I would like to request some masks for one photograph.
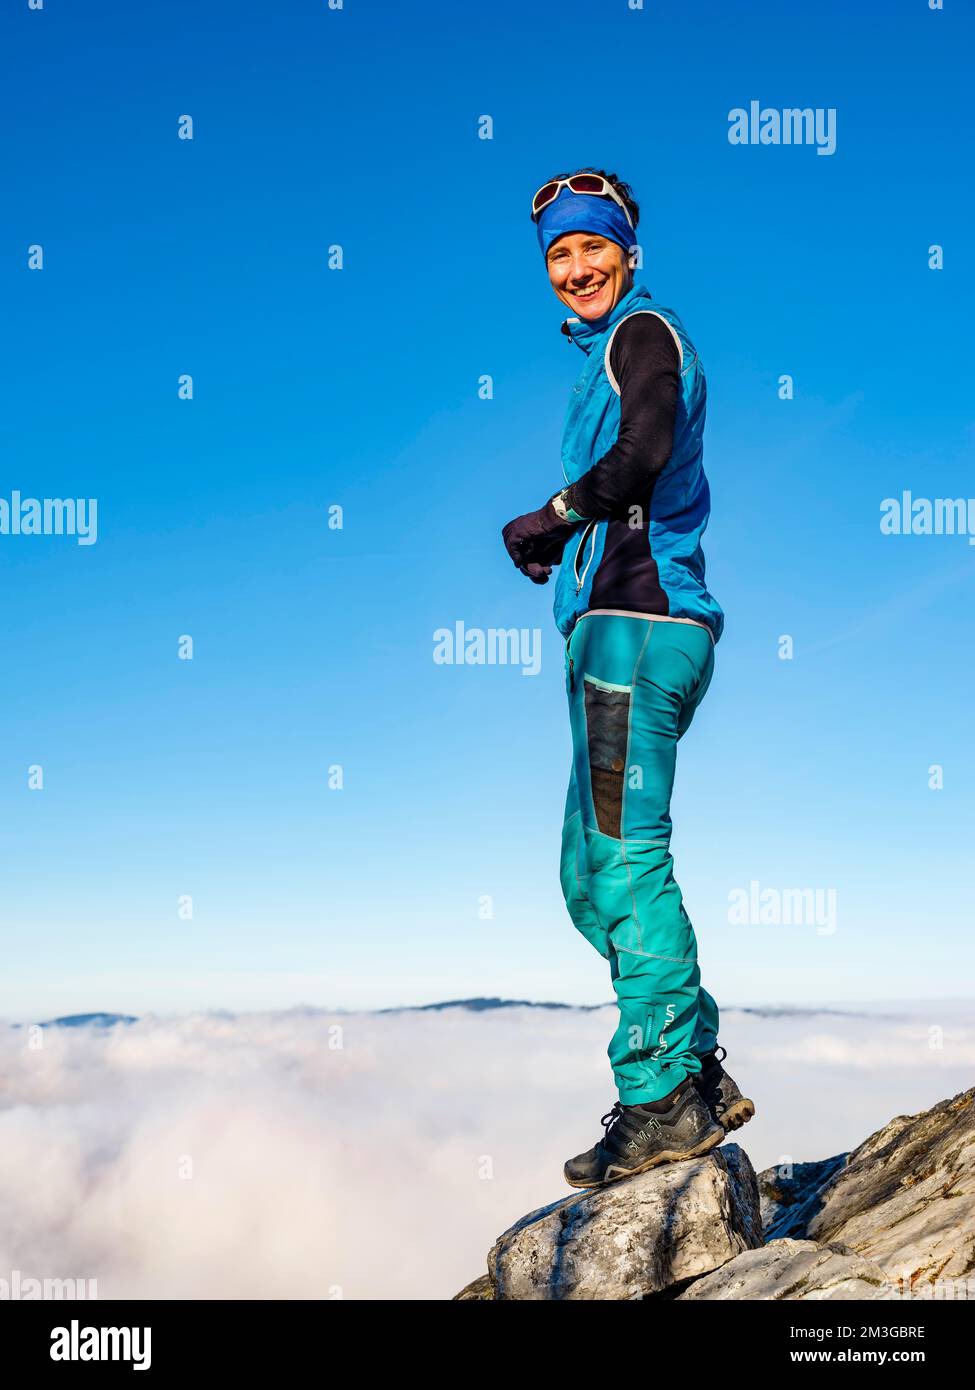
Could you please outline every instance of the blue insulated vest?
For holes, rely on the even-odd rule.
[[[570,318],[565,325],[569,336],[588,356],[584,367],[572,390],[565,421],[562,445],[563,472],[567,483],[575,482],[616,442],[620,421],[620,396],[609,365],[613,332],[625,318],[635,313],[652,312],[665,321],[673,332],[681,355],[681,392],[678,400],[672,454],[653,485],[646,536],[667,604],[667,616],[689,618],[707,624],[716,643],[723,631],[723,610],[707,589],[701,540],[710,516],[710,494],[702,463],[707,384],[701,362],[676,313],[653,302],[648,289],[635,285],[605,318],[591,322]],[[567,639],[579,617],[589,608],[593,583],[603,556],[608,520],[584,522],[566,546],[557,579],[554,608],[556,625]]]

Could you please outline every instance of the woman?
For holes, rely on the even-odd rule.
[[[561,329],[587,356],[569,402],[561,450],[566,486],[540,509],[514,519],[503,529],[504,544],[517,567],[538,584],[559,564],[554,617],[566,641],[566,676],[573,744],[573,763],[565,811],[561,877],[566,903],[575,925],[609,962],[620,1020],[608,1050],[620,1099],[602,1122],[606,1133],[593,1148],[565,1163],[565,1179],[575,1187],[594,1187],[663,1163],[705,1153],[755,1113],[717,1058],[718,1007],[700,983],[695,936],[672,871],[670,802],[678,745],[710,683],[724,614],[706,587],[701,541],[711,506],[701,457],[707,387],[699,358],[676,313],[656,304],[631,275],[639,209],[628,186],[603,170],[555,176],[533,198],[532,215],[552,288],[571,313]]]

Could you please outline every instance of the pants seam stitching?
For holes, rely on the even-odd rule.
[[[646,958],[665,960],[675,963],[693,963],[694,958],[677,958],[655,953],[634,950],[623,946],[613,946],[619,952],[636,955]]]

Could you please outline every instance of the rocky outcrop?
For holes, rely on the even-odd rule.
[[[695,1281],[677,1297],[677,1301],[702,1300],[873,1300],[889,1298],[889,1286],[881,1268],[839,1244],[820,1245],[813,1241],[778,1239],[760,1248],[745,1252],[712,1273]]]
[[[460,1300],[594,1300],[649,1299],[871,1300],[923,1294],[936,1281],[975,1281],[975,1088],[918,1115],[897,1117],[851,1152],[817,1162],[765,1170],[757,1176],[743,1149],[730,1142],[702,1158],[669,1164],[603,1188],[577,1192],[524,1217],[500,1236],[488,1256],[488,1271],[456,1296]]]
[[[763,1243],[756,1176],[746,1155],[737,1145],[729,1145],[705,1157],[666,1165],[600,1190],[580,1191],[544,1209],[529,1214],[499,1238],[488,1257],[488,1270],[495,1297],[504,1300],[625,1300],[650,1296],[716,1269],[743,1251]]]
[[[975,1272],[975,1088],[938,1104],[920,1115],[896,1117],[841,1160],[831,1172],[826,1164],[818,1178],[810,1172],[785,1182],[774,1168],[758,1175],[767,1237],[796,1236],[823,1243],[839,1241],[883,1268],[889,1280],[906,1282],[910,1289],[923,1282],[969,1279]]]
[[[493,1301],[495,1297],[492,1285],[488,1275],[482,1275],[470,1283],[456,1295],[452,1301]]]
[[[758,1175],[761,1211],[766,1238],[770,1240],[788,1236],[802,1237],[806,1233],[809,1223],[821,1207],[822,1193],[829,1181],[845,1164],[849,1155],[844,1153],[833,1157],[815,1162],[799,1163],[763,1170]]]

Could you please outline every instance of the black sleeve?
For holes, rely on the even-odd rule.
[[[623,512],[628,506],[645,501],[656,477],[671,456],[680,385],[680,357],[673,333],[664,321],[652,313],[639,313],[624,320],[613,337],[609,363],[620,389],[621,417],[617,441],[586,473],[565,491],[566,504],[584,518],[602,518]]]

